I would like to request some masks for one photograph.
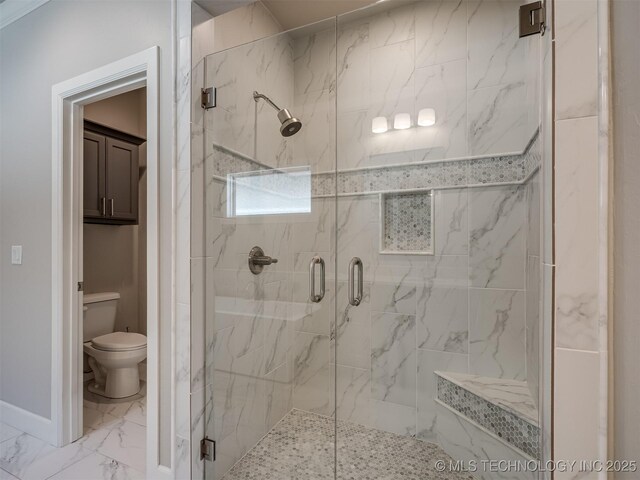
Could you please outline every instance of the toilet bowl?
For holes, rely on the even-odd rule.
[[[137,333],[121,332],[115,332],[94,338],[92,341],[84,343],[84,351],[89,357],[89,364],[94,374],[94,380],[89,383],[88,388],[91,392],[110,398],[123,398],[137,394],[140,390],[140,384],[138,364],[145,359],[147,353],[145,336]]]
[[[84,345],[83,349],[95,378],[87,385],[90,392],[110,398],[123,398],[137,394],[140,390],[140,384],[138,364],[146,358],[147,351],[146,347],[147,341],[146,336],[138,333],[126,332],[114,332],[117,304],[120,295],[116,291],[83,295],[84,310],[83,335]]]

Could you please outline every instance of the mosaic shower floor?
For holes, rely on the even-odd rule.
[[[290,479],[329,480],[334,478],[333,464],[334,458],[334,421],[329,418],[293,409],[224,476],[224,480],[286,480]],[[355,424],[340,422],[337,427],[338,447],[338,479],[343,480],[446,480],[472,479],[472,477],[450,472],[437,472],[434,465],[437,460],[449,461],[450,457],[437,445]]]

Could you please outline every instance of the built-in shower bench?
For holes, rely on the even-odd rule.
[[[538,409],[526,381],[521,381],[450,372],[436,371],[437,389],[437,402],[494,436],[504,443],[533,459],[539,459],[539,441],[540,433]]]

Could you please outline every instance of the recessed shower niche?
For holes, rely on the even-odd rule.
[[[399,192],[380,193],[381,239],[380,248],[380,254],[433,255],[433,221],[434,217],[432,195],[432,190],[424,190],[422,191]]]

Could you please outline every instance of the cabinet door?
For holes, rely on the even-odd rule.
[[[106,137],[106,186],[107,208],[107,218],[115,220],[137,221],[138,211],[138,147],[130,143]]]
[[[83,145],[83,178],[84,182],[83,197],[83,208],[85,217],[94,218],[100,218],[104,216],[106,207],[105,188],[105,137],[100,135],[85,131]]]

